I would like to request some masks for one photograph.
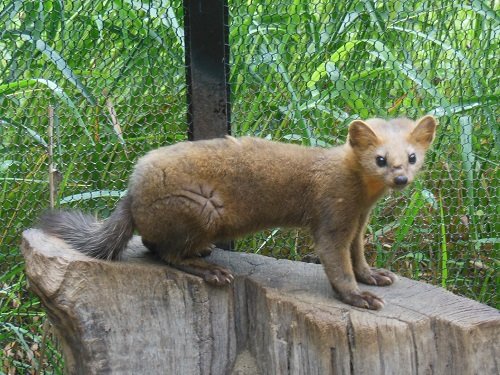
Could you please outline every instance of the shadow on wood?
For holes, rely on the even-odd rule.
[[[498,374],[500,353],[500,314],[498,310],[452,294],[440,288],[402,278],[394,286],[382,288],[361,286],[384,297],[387,305],[380,311],[369,311],[351,307],[336,300],[321,266],[254,255],[216,250],[208,259],[234,270],[237,279],[231,287],[219,288],[210,286],[198,278],[173,269],[154,259],[142,246],[136,236],[130,243],[125,262],[108,262],[89,258],[70,249],[64,242],[35,230],[24,231],[22,248],[31,289],[40,297],[62,343],[68,374],[229,374],[233,375],[280,374]]]

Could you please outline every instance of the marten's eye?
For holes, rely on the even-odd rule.
[[[377,166],[381,167],[385,167],[387,165],[387,161],[385,157],[381,156],[377,156],[376,158],[376,162]]]
[[[413,153],[409,155],[408,160],[410,164],[415,164],[417,159],[415,153]]]

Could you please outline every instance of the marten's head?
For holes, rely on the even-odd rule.
[[[369,119],[365,121],[355,120],[350,124],[349,129],[348,143],[352,149],[355,158],[360,168],[360,172],[366,179],[367,183],[395,189],[401,189],[411,183],[423,164],[425,154],[434,139],[437,123],[433,116],[425,116],[416,121],[405,118],[400,118],[389,120],[385,120],[378,118]]]

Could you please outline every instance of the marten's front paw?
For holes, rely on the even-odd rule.
[[[385,269],[372,268],[368,268],[360,272],[356,272],[356,279],[360,282],[370,285],[383,286],[387,286],[393,284],[397,280],[397,276],[392,272]]]
[[[355,291],[357,292],[352,292],[341,295],[342,301],[350,305],[358,307],[363,308],[374,310],[378,310],[382,308],[385,304],[383,299],[369,292],[365,291]]]

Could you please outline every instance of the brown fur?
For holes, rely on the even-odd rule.
[[[389,271],[370,268],[364,258],[363,237],[371,209],[377,200],[390,188],[401,188],[411,182],[421,166],[426,152],[434,137],[436,123],[433,117],[427,116],[415,122],[407,119],[354,121],[349,128],[348,142],[344,145],[328,149],[310,148],[247,137],[239,138],[227,137],[223,139],[181,143],[151,151],[139,160],[130,179],[126,212],[130,212],[133,225],[142,237],[145,245],[160,255],[166,262],[215,284],[224,284],[232,281],[231,273],[198,257],[217,241],[231,239],[266,228],[277,227],[309,227],[315,240],[315,249],[320,258],[332,286],[343,301],[356,306],[377,309],[383,307],[383,301],[373,294],[359,290],[356,280],[372,285],[390,285],[396,277]],[[388,166],[381,167],[376,164],[376,156],[385,156]],[[416,164],[409,164],[410,153],[416,154]],[[120,218],[111,218],[118,223]]]

